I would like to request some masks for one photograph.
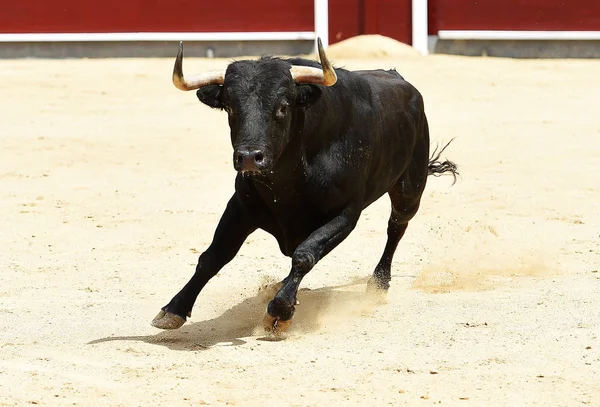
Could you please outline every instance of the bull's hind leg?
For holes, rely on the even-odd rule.
[[[390,288],[391,274],[391,265],[393,257],[398,245],[406,230],[409,222],[417,212],[420,204],[421,196],[423,192],[427,175],[422,166],[413,165],[399,180],[388,193],[391,201],[391,214],[388,223],[387,236],[387,240],[384,251],[381,258],[374,271],[373,276],[368,283],[368,290],[373,291],[386,291]]]
[[[381,258],[374,271],[373,276],[368,282],[368,289],[372,291],[381,290],[387,291],[390,287],[391,275],[391,263],[395,252],[399,242],[403,236],[408,226],[408,222],[401,222],[395,213],[396,211],[392,208],[392,213],[388,222],[387,235],[387,240],[384,251]]]

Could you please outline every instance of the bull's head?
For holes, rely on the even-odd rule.
[[[322,90],[316,85],[333,86],[336,82],[337,76],[326,56],[320,40],[318,38],[318,50],[322,68],[295,65],[278,58],[263,58],[257,61],[242,60],[231,63],[225,71],[212,71],[189,77],[184,77],[182,70],[183,48],[181,44],[175,63],[173,74],[173,83],[178,89],[187,91],[198,89],[197,94],[200,101],[211,107],[227,111],[234,154],[234,168],[240,173],[262,173],[271,171],[284,150],[290,139],[292,124],[300,109],[306,108],[320,96]]]

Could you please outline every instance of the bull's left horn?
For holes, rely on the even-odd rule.
[[[208,71],[195,76],[187,77],[184,76],[182,68],[183,52],[183,43],[180,41],[178,52],[174,66],[172,79],[174,86],[183,91],[195,90],[204,86],[217,84],[218,85],[222,85],[224,81],[225,71]]]
[[[319,57],[323,69],[305,66],[293,65],[290,70],[293,78],[297,84],[317,84],[327,86],[331,86],[335,84],[337,80],[337,76],[329,60],[328,60],[322,45],[321,39],[319,37],[317,41]]]

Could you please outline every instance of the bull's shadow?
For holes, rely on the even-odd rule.
[[[263,340],[275,340],[272,336],[265,334],[262,328],[262,320],[264,316],[268,300],[264,294],[258,294],[244,300],[214,319],[190,323],[175,331],[161,331],[155,335],[110,337],[93,340],[88,344],[95,344],[113,341],[138,341],[165,346],[173,350],[197,351],[207,349],[217,344],[223,344],[231,346],[243,345],[247,342],[241,338],[256,336]],[[297,306],[293,324],[289,332],[290,335],[315,331],[323,326],[367,313],[377,302],[365,293],[366,278],[357,280],[345,285],[321,288],[312,290],[300,290],[298,294],[299,305]]]

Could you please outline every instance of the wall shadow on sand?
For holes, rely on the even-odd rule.
[[[237,346],[245,344],[244,338],[254,336],[264,340],[274,340],[274,338],[266,334],[261,325],[269,299],[259,292],[256,296],[245,299],[214,319],[196,322],[188,322],[181,329],[170,331],[160,331],[156,335],[138,336],[114,336],[93,340],[87,344],[95,344],[116,341],[137,341],[157,345],[161,345],[173,350],[196,351],[207,349],[218,344]],[[365,293],[365,279],[360,279],[345,285],[321,288],[312,290],[303,289],[298,292],[298,304],[293,323],[289,333],[291,335],[312,332],[322,328],[370,313],[377,303]]]

